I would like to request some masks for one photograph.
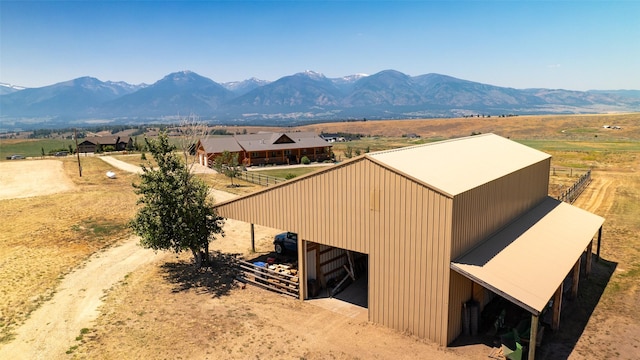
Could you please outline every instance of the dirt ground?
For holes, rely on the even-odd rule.
[[[63,162],[55,160],[23,160],[15,161],[3,162],[0,168],[0,200],[17,198],[32,197],[45,195],[68,191],[76,187],[65,174],[63,170]]]
[[[218,256],[214,272],[193,271],[188,254],[155,253],[136,247],[137,240],[128,237],[110,242],[111,247],[93,245],[81,254],[95,254],[69,270],[58,269],[58,276],[66,274],[50,292],[36,303],[36,310],[20,316],[13,339],[0,344],[0,359],[120,359],[139,358],[162,359],[439,359],[487,359],[491,349],[483,345],[463,345],[450,348],[442,348],[430,342],[380,326],[345,316],[314,305],[234,282],[227,266],[228,258],[223,255]],[[625,341],[640,336],[640,289],[637,281],[640,270],[640,209],[633,201],[640,203],[640,155],[625,159],[625,165],[604,164],[593,172],[593,182],[574,204],[606,218],[603,234],[602,261],[581,291],[581,296],[573,302],[578,310],[563,312],[563,332],[547,335],[537,359],[583,359],[604,358],[635,359],[640,351],[636,341]],[[29,186],[0,198],[0,210],[28,209],[32,206],[45,206],[37,200],[16,199],[25,196],[44,200],[56,193],[63,199],[78,202],[82,193],[99,187],[112,186],[111,193],[123,191],[136,178],[122,170],[117,162],[108,159],[81,180],[70,179],[72,164],[48,168],[55,180],[39,182],[38,191],[49,191],[38,197]],[[271,239],[279,230],[256,226],[256,254],[250,250],[249,224],[228,220],[225,226],[226,236],[212,243],[212,250],[249,257],[267,254],[272,249]],[[11,237],[0,235],[0,273],[20,259],[10,260],[26,245]],[[0,162],[0,174],[43,174],[40,161]],[[117,187],[103,180],[105,169],[118,171]],[[135,196],[123,194],[108,205],[131,204]],[[216,201],[223,201],[236,195],[214,190]],[[3,286],[0,290],[0,300],[14,299]],[[8,308],[1,307],[0,325],[6,323]],[[18,232],[4,223],[0,228],[11,235]],[[0,195],[8,191],[4,185],[10,183],[2,177]],[[66,181],[71,187],[58,188],[57,184]],[[46,291],[34,288],[32,296]],[[11,183],[21,183],[19,175]],[[73,246],[90,247],[80,242]],[[54,213],[60,219],[65,213]],[[12,246],[3,248],[5,242]]]

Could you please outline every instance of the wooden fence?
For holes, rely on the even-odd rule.
[[[590,170],[588,169],[582,168],[560,167],[556,166],[552,166],[550,169],[550,175],[553,176],[566,175],[570,177],[573,177],[574,175],[583,174]]]
[[[273,185],[286,181],[286,179],[279,178],[266,175],[258,173],[246,171],[241,171],[237,176],[237,178],[256,184],[264,186],[268,186]]]
[[[587,170],[572,186],[561,194],[557,199],[565,202],[573,203],[588,185],[592,181],[591,176],[591,170]]]
[[[266,267],[253,264],[245,261],[237,260],[237,266],[239,270],[238,280],[248,283],[276,292],[296,298],[299,298],[299,279],[296,271],[296,275],[286,274],[283,267],[276,265],[275,271]]]

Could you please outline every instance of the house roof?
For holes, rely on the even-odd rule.
[[[119,143],[128,143],[130,139],[130,137],[126,136],[99,136],[97,137],[88,137],[83,139],[81,143],[86,143],[106,145],[115,145],[119,140]]]
[[[459,194],[551,157],[547,154],[494,134],[485,134],[390,150],[366,154],[369,158],[383,165],[397,170],[427,185],[452,196]]]
[[[289,133],[263,133],[236,135],[235,138],[242,148],[248,151],[257,151],[282,150],[303,148],[326,147],[332,145],[312,132],[291,132]]]
[[[472,250],[451,262],[452,269],[535,314],[540,314],[604,222],[603,218],[571,205],[549,197],[536,207]]]
[[[235,139],[235,138],[231,136],[225,137],[220,137],[201,139],[200,143],[203,147],[206,153],[210,154],[213,153],[221,153],[225,151],[234,152],[239,152],[243,150]]]

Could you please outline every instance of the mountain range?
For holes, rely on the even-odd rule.
[[[150,85],[144,84],[134,85],[123,82],[104,82],[92,77],[84,77],[39,88],[22,88],[0,83],[0,130],[67,127],[102,123],[117,124],[130,124],[174,122],[180,117],[195,115],[202,120],[213,124],[246,125],[294,125],[311,122],[374,119],[398,119],[436,117],[457,117],[477,114],[490,115],[625,112],[640,111],[640,90],[603,90],[575,91],[556,89],[519,89],[494,86],[434,73],[416,76],[410,76],[394,70],[385,70],[372,75],[353,75],[340,78],[328,78],[317,72],[307,71],[283,77],[273,82],[252,78],[244,81],[219,83],[190,71],[175,72]]]

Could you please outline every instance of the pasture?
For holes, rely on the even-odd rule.
[[[235,287],[222,275],[192,272],[187,255],[167,254],[161,262],[145,266],[129,274],[106,292],[97,319],[86,327],[67,330],[75,333],[76,340],[62,345],[67,351],[51,358],[129,358],[133,354],[140,358],[234,358],[299,358],[314,359],[337,358],[420,358],[431,359],[450,358],[487,359],[488,352],[473,346],[440,349],[431,343],[372,324],[363,323],[320,308],[249,287],[245,289]],[[634,340],[640,333],[640,255],[640,114],[443,119],[316,124],[295,129],[314,131],[359,133],[369,135],[361,140],[334,144],[335,152],[342,152],[348,147],[375,150],[417,143],[401,135],[416,132],[423,142],[469,135],[473,132],[493,132],[552,154],[552,166],[593,169],[593,182],[574,204],[604,217],[602,260],[591,282],[572,303],[577,310],[569,313],[561,332],[545,335],[546,350],[539,351],[540,358],[552,359],[568,357],[578,359],[607,358],[633,359],[640,350]],[[63,277],[86,262],[90,255],[131,240],[126,223],[134,215],[136,198],[131,185],[137,176],[116,170],[96,157],[82,157],[83,175],[80,179],[74,156],[52,160],[60,164],[59,168],[40,172],[45,178],[48,171],[69,181],[72,186],[44,195],[0,199],[0,277],[0,352],[14,337],[17,329],[27,321],[33,311],[48,302],[56,293]],[[269,253],[271,247],[270,238],[278,229],[259,229],[256,254],[252,254],[249,244],[248,225],[230,222],[227,237],[214,241],[212,249],[249,256]],[[249,184],[231,189],[226,187],[229,180],[219,175],[198,174],[213,187],[243,195],[259,188]],[[560,189],[578,176],[559,172],[551,177],[551,186]],[[40,160],[4,161],[0,162],[0,171],[20,172],[8,167],[18,163],[37,167]],[[119,158],[134,164],[141,163],[138,154]],[[2,154],[17,152],[2,139]],[[103,174],[111,169],[118,172],[117,179],[109,179]],[[602,124],[619,125],[622,130],[604,129]],[[41,146],[29,144],[39,152]]]

